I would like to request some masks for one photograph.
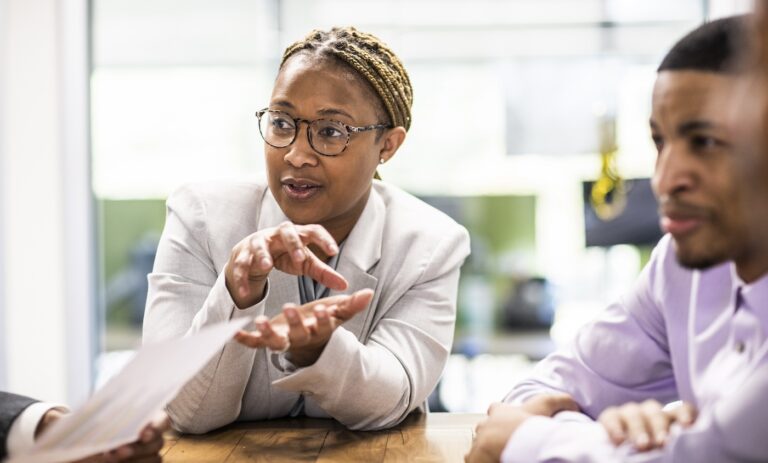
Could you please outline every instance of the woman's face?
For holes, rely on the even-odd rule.
[[[310,146],[307,136],[307,124],[302,122],[298,126],[295,141],[285,148],[275,148],[265,143],[265,150],[269,188],[283,211],[290,220],[298,224],[317,223],[328,229],[337,241],[345,238],[356,222],[366,203],[372,183],[373,175],[381,157],[385,160],[393,154],[388,148],[389,142],[386,134],[377,141],[376,130],[351,134],[347,147],[341,154],[331,157],[320,155]],[[330,119],[352,126],[364,126],[386,122],[378,120],[372,98],[378,98],[351,70],[347,70],[338,64],[298,54],[286,61],[279,73],[273,89],[269,109],[282,111],[292,117],[309,120]]]

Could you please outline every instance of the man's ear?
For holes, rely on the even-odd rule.
[[[404,141],[406,136],[406,131],[404,127],[400,126],[388,130],[382,135],[382,139],[380,140],[381,146],[379,157],[381,163],[387,162],[397,151]]]

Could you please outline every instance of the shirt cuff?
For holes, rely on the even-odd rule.
[[[21,455],[28,452],[34,446],[35,440],[35,432],[43,416],[49,411],[55,409],[65,413],[69,411],[64,405],[40,402],[36,402],[25,409],[14,421],[9,431],[7,439],[7,449],[10,457]]]

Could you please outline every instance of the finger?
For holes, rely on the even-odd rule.
[[[240,250],[237,254],[233,262],[233,273],[234,283],[239,292],[242,297],[247,297],[249,287],[248,276],[249,271],[252,261],[252,255],[249,249],[247,247]]]
[[[303,273],[309,276],[329,289],[341,291],[347,289],[348,283],[344,277],[317,257],[314,253],[309,252],[303,266]]]
[[[253,255],[252,269],[257,271],[262,275],[270,271],[273,266],[273,262],[271,254],[270,254],[268,245],[264,237],[259,234],[254,234],[249,241],[250,250]]]
[[[615,407],[609,407],[599,416],[598,420],[606,431],[612,443],[617,446],[623,443],[627,439],[624,423],[621,418],[618,409]]]
[[[646,427],[649,428],[652,447],[659,447],[663,446],[668,435],[668,431],[670,424],[670,417],[664,412],[660,403],[654,400],[646,400],[641,406],[642,413],[646,420]]]
[[[331,334],[335,327],[332,323],[329,313],[329,309],[331,310],[334,308],[327,308],[321,304],[314,307],[314,314],[316,321],[316,335],[321,339],[326,339],[330,338]]]
[[[370,289],[364,289],[356,292],[337,303],[338,308],[332,313],[333,316],[344,321],[351,319],[352,317],[366,309],[372,300],[374,293],[374,291]]]
[[[487,411],[488,416],[492,415],[497,412],[502,408],[504,408],[505,403],[499,402],[495,402],[491,403]]]
[[[278,246],[283,248],[289,255],[293,262],[300,265],[302,263],[306,260],[308,254],[295,226],[290,222],[285,222],[277,228],[280,243]]]
[[[313,243],[321,247],[326,254],[330,256],[336,255],[339,251],[339,248],[331,234],[322,226],[313,224],[298,227],[298,232],[305,244]]]
[[[669,412],[668,412],[675,421],[684,427],[688,427],[692,425],[695,421],[697,416],[697,410],[693,405],[689,403],[683,402],[680,406],[675,408]]]
[[[637,449],[642,451],[650,449],[651,444],[651,439],[649,435],[649,430],[644,416],[639,405],[635,403],[631,403],[621,407],[620,411],[620,415],[625,424],[627,430],[628,438]]]
[[[165,411],[161,411],[154,417],[150,424],[150,426],[160,433],[167,431],[171,428],[171,421],[169,416]]]
[[[293,345],[301,345],[307,341],[310,335],[307,326],[305,326],[303,318],[295,306],[286,306],[282,309],[288,323],[288,338],[292,346]]]
[[[138,442],[131,445],[134,451],[133,458],[149,456],[157,454],[162,448],[164,444],[163,439],[161,435],[155,435],[151,440],[145,443],[143,442]]]
[[[272,326],[269,320],[266,317],[262,316],[255,319],[256,330],[260,332],[265,344],[265,346],[272,350],[279,351],[285,349],[288,345],[288,337],[284,334],[277,332]]]
[[[524,410],[530,413],[543,416],[553,416],[562,411],[579,411],[578,405],[569,394],[559,393],[555,394],[542,394],[534,397],[526,401],[523,405]]]
[[[265,340],[261,333],[257,331],[251,332],[247,332],[241,330],[233,337],[237,342],[247,347],[254,348],[258,348],[267,347]]]

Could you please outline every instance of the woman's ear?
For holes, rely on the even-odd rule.
[[[399,126],[388,130],[384,133],[380,142],[381,143],[381,147],[379,155],[380,163],[387,162],[396,152],[405,140],[406,134],[405,127]]]

